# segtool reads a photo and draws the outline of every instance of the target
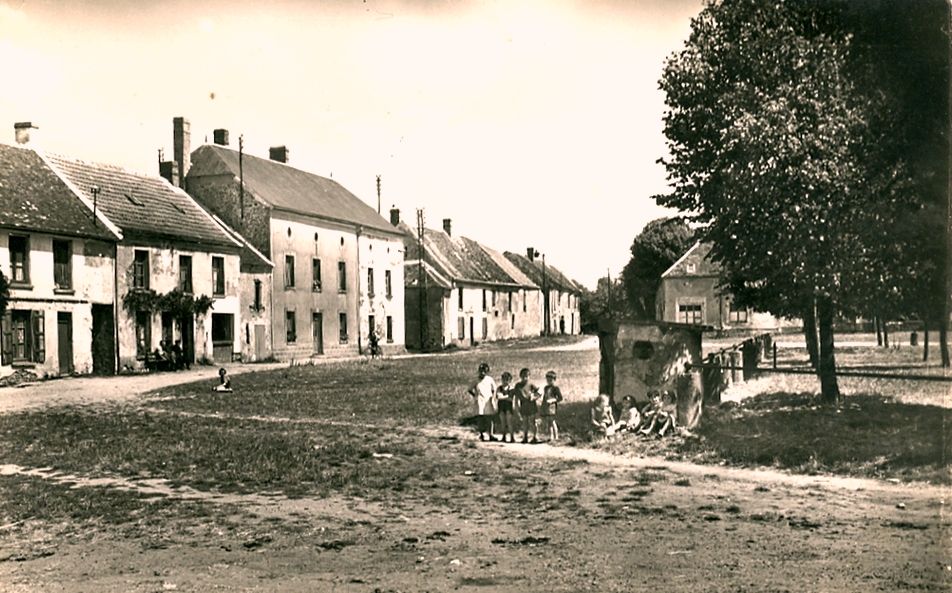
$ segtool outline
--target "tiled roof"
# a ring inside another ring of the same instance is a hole
[[[436,273],[455,282],[495,285],[514,287],[537,288],[530,279],[509,263],[497,252],[466,237],[453,237],[442,231],[426,229],[424,237],[427,264],[433,267]],[[420,260],[416,234],[406,223],[401,222],[398,229],[405,234],[405,261]]]
[[[503,256],[537,285],[551,287],[564,292],[576,294],[582,292],[582,286],[566,276],[559,270],[550,264],[546,264],[543,279],[543,269],[541,260],[530,261],[526,256],[511,252],[505,252]]]
[[[115,241],[121,237],[112,231],[102,219],[94,224],[92,211],[47,164],[39,154],[30,148],[0,144],[0,226],[29,231],[71,236],[87,237]]]
[[[676,262],[667,270],[662,274],[662,278],[675,277],[720,277],[721,273],[721,267],[716,263],[711,261],[708,256],[711,249],[711,244],[699,242],[693,246]]]
[[[325,178],[276,161],[246,154],[242,155],[242,172],[245,189],[258,199],[277,208],[336,221],[358,225],[391,233],[397,232],[395,228],[372,208],[334,180]],[[237,178],[239,174],[238,152],[220,145],[203,145],[193,152],[187,178],[227,175]]]
[[[428,262],[424,267],[427,286],[432,287],[437,286],[448,290],[453,288],[452,282],[433,268]],[[420,276],[419,271],[420,261],[405,262],[404,269],[405,287],[418,287],[420,284]]]
[[[91,188],[97,186],[100,190],[96,198],[97,208],[122,231],[126,240],[156,240],[187,241],[204,245],[237,249],[240,244],[221,227],[185,192],[173,186],[163,178],[130,171],[118,166],[88,162],[65,156],[46,153],[46,157],[59,173],[91,202],[94,197]]]

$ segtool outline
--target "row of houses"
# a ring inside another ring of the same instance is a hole
[[[158,176],[37,150],[30,140],[37,130],[30,123],[15,125],[16,144],[0,144],[0,268],[9,282],[9,303],[2,320],[1,377],[22,370],[42,376],[139,370],[164,351],[181,348],[186,361],[245,361],[355,355],[365,351],[372,331],[385,351],[449,346],[550,333],[578,333],[578,297],[582,287],[531,257],[499,253],[472,240],[452,236],[449,220],[442,231],[427,230],[422,245],[393,209],[390,222],[335,181],[289,166],[287,147],[273,147],[267,160],[229,147],[227,130],[215,130],[213,143],[192,150],[189,120],[173,119],[173,160],[160,159]]]

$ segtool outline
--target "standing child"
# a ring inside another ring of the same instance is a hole
[[[523,419],[523,436],[522,443],[529,443],[529,430],[532,429],[532,443],[537,443],[538,430],[537,421],[538,407],[537,403],[540,395],[539,391],[536,386],[532,385],[529,381],[530,372],[528,368],[524,368],[520,370],[520,380],[515,387],[516,399],[519,406],[519,412]]]
[[[550,441],[557,441],[559,438],[559,432],[556,420],[557,406],[563,399],[560,388],[555,384],[557,377],[555,371],[550,371],[546,373],[546,379],[547,383],[544,389],[540,410],[540,415],[544,430],[548,432]]]
[[[496,383],[489,374],[490,368],[487,363],[481,363],[478,368],[478,379],[468,391],[474,398],[477,417],[477,423],[481,441],[496,440],[493,436],[493,418],[496,413]]]
[[[511,384],[512,376],[510,372],[504,372],[501,376],[501,380],[502,384],[497,388],[497,404],[500,428],[503,436],[503,441],[513,443],[514,439],[513,429],[515,421],[513,417],[513,403],[515,392],[515,387]]]

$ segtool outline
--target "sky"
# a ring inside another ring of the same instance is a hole
[[[656,161],[667,154],[662,129],[665,95],[657,88],[665,57],[680,49],[704,0],[179,0],[0,0],[0,141],[14,142],[13,123],[28,120],[38,127],[36,146],[58,153],[156,174],[159,148],[172,158],[172,117],[190,119],[193,151],[219,128],[228,129],[233,148],[242,134],[245,152],[267,158],[269,146],[287,145],[291,165],[335,180],[376,209],[376,175],[380,175],[382,216],[395,206],[413,227],[416,209],[423,208],[427,227],[439,229],[449,217],[454,235],[467,236],[497,250],[523,253],[532,245],[547,261],[590,288],[609,272],[615,278],[629,258],[631,241],[651,219],[677,214],[658,207],[650,197],[668,191],[663,166]]]

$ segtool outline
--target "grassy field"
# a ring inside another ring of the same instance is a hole
[[[145,405],[113,408],[64,408],[0,416],[0,453],[5,463],[28,468],[48,468],[68,476],[116,476],[126,480],[160,479],[201,492],[279,494],[295,497],[335,493],[372,498],[443,482],[478,464],[501,464],[497,457],[483,453],[470,441],[446,440],[433,434],[437,427],[469,425],[472,403],[466,390],[480,361],[489,362],[494,376],[528,366],[539,384],[546,370],[555,369],[567,400],[560,410],[564,446],[596,447],[622,454],[794,471],[949,483],[948,463],[952,456],[952,409],[934,404],[948,400],[948,384],[877,380],[844,385],[846,404],[836,409],[816,405],[814,377],[769,376],[749,383],[743,401],[709,409],[695,436],[650,440],[626,436],[592,443],[588,428],[589,402],[597,390],[598,350],[555,350],[517,347],[492,348],[437,356],[296,366],[236,376],[234,393],[212,392],[208,382],[165,388]],[[109,516],[111,521],[134,521],[144,508],[162,510],[162,504],[133,492],[106,488],[73,490],[68,479],[53,481],[23,475],[0,481],[0,510],[4,524],[30,517],[86,519]],[[884,366],[881,351],[864,356],[870,366]],[[202,515],[202,503],[197,501],[183,508],[184,513]],[[501,466],[492,471],[516,480],[516,472]],[[381,463],[395,457],[401,463]]]

